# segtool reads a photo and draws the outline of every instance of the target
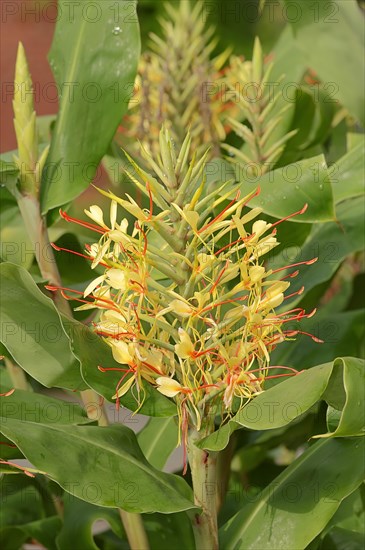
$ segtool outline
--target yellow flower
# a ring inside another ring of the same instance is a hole
[[[185,330],[180,327],[178,331],[180,340],[180,343],[175,345],[175,351],[178,356],[182,359],[186,359],[190,357],[194,354],[194,346],[188,334]]]
[[[168,397],[174,397],[180,393],[184,389],[179,382],[171,378],[167,377],[160,377],[155,380],[158,385],[157,390],[162,394]]]

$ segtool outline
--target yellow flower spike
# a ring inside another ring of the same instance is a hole
[[[184,389],[182,385],[174,379],[167,377],[160,377],[155,380],[158,385],[157,390],[162,394],[168,397],[174,397],[180,393]]]
[[[257,219],[262,209],[253,209],[242,216],[242,211],[252,193],[241,200],[235,189],[234,199],[228,203],[212,194],[201,194],[204,184],[202,157],[198,157],[187,166],[190,138],[185,140],[184,150],[175,150],[169,134],[163,130],[164,160],[176,176],[177,188],[168,187],[153,167],[153,176],[143,171],[134,172],[145,184],[144,191],[149,200],[149,208],[144,210],[130,197],[120,199],[112,193],[100,191],[110,199],[110,229],[106,227],[102,211],[93,205],[88,211],[90,216],[102,229],[99,242],[87,248],[93,266],[104,267],[104,273],[89,284],[84,296],[90,301],[80,307],[86,309],[94,307],[100,310],[100,318],[95,324],[95,330],[110,346],[116,363],[127,366],[128,381],[122,376],[116,398],[132,389],[140,408],[146,395],[143,384],[149,384],[160,393],[175,401],[183,429],[187,429],[189,424],[198,429],[212,398],[215,406],[219,398],[222,403],[221,412],[230,411],[238,397],[238,409],[263,390],[270,366],[270,354],[277,345],[295,335],[285,322],[310,316],[298,308],[287,314],[275,314],[275,308],[282,303],[290,282],[276,279],[276,272],[282,270],[267,271],[259,258],[279,244],[275,235],[276,225]],[[117,223],[117,203],[138,218],[129,229],[127,219]],[[147,151],[145,157],[150,167],[156,166],[161,172],[162,160],[158,155],[152,159]],[[153,205],[164,200],[162,188],[169,198],[166,210],[153,212]],[[212,202],[224,208],[214,217]],[[226,195],[228,187],[224,184],[218,187]],[[143,183],[135,183],[143,191]]]

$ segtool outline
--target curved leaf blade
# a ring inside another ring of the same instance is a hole
[[[112,139],[123,115],[126,111],[133,87],[140,51],[140,43],[138,21],[136,11],[136,0],[98,0],[89,5],[82,2],[72,2],[71,11],[69,1],[59,0],[59,15],[54,39],[50,53],[50,61],[60,93],[60,103],[59,112],[53,133],[50,150],[42,175],[41,198],[42,213],[71,201],[88,187],[95,174],[96,170]]]
[[[263,212],[280,219],[302,209],[304,205],[309,204],[306,212],[291,219],[292,222],[301,223],[330,221],[335,219],[335,215],[331,183],[326,162],[323,154],[309,159],[305,159],[274,170],[248,179],[244,171],[238,164],[235,168],[219,158],[207,163],[206,172],[208,182],[234,180],[240,183],[243,197],[260,187],[261,191],[259,195],[250,200],[249,207],[261,207]]]
[[[301,266],[299,275],[292,280],[290,288],[291,292],[296,292],[304,285],[306,293],[317,285],[330,279],[344,259],[351,253],[363,250],[365,245],[364,236],[365,232],[364,221],[364,201],[360,198],[354,198],[340,203],[336,209],[338,223],[329,223],[322,225],[315,225],[303,245],[294,249],[291,254],[289,249],[285,249],[274,257],[268,266],[273,269],[286,265],[289,257],[291,264],[318,256],[318,260],[314,266]],[[290,304],[292,308],[301,300],[300,296],[291,299]],[[282,271],[281,276],[287,274]]]
[[[177,476],[158,471],[147,462],[138,444],[134,432],[125,426],[115,425],[109,427],[87,426],[68,426],[30,422],[24,422],[15,419],[7,420],[6,424],[1,423],[1,431],[19,447],[29,461],[57,482],[68,492],[81,499],[96,505],[123,509],[130,512],[141,513],[154,512],[171,513],[195,508],[192,498],[192,491],[186,481]],[[67,457],[67,460],[60,460],[60,455]]]
[[[47,387],[57,387],[80,391],[87,387],[81,377],[79,366],[71,351],[69,341],[61,323],[59,315],[52,301],[48,298],[38,289],[31,276],[26,270],[14,264],[4,262],[0,265],[1,287],[0,292],[1,310],[1,332],[0,339],[14,359],[28,374]]]
[[[260,493],[256,502],[248,504],[222,527],[220,531],[221,546],[227,550],[270,550],[274,548],[289,550],[296,548],[305,548],[324,528],[339,507],[340,503],[360,485],[364,477],[363,455],[365,438],[356,438],[338,439],[334,438],[317,442],[311,447]]]

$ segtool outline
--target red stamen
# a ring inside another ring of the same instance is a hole
[[[71,292],[72,292],[79,295],[83,295],[84,293],[83,292],[68,288],[54,285],[45,285],[45,289],[52,291],[61,291],[61,293],[65,298],[70,300],[81,301],[85,303],[94,303],[94,302],[83,300],[79,300],[74,297],[67,296],[67,295],[63,293],[64,291]],[[113,301],[108,299],[91,295],[94,300],[98,302],[99,301],[104,302],[117,311],[119,311],[119,310],[115,308],[115,305]]]
[[[72,222],[99,233],[102,234],[106,233],[107,231],[106,229],[102,229],[98,226],[85,221],[74,218],[70,216],[64,211],[63,212],[61,208],[59,211],[61,217],[67,221],[68,222]]]
[[[219,283],[225,271],[228,268],[229,262],[227,259],[225,266],[224,267],[221,271],[217,279],[210,290],[210,294],[213,293],[213,292]]]
[[[301,265],[311,265],[315,263],[318,259],[318,257],[315,257],[310,260],[306,261],[303,261],[285,266],[272,271],[272,273],[276,273],[280,271]]]
[[[302,209],[296,212],[291,214],[280,220],[279,220],[271,225],[271,227],[274,227],[283,222],[291,218],[301,214],[305,213],[308,207],[308,206],[307,202]]]
[[[28,477],[35,478],[35,475],[30,472],[25,468],[19,465],[8,461],[2,460],[0,458],[0,463],[8,465],[21,470],[24,474],[28,476]]]
[[[253,238],[256,234],[254,233],[244,238],[241,237],[235,241],[226,245],[213,254],[216,255],[220,254],[223,251],[233,246],[241,241],[244,242],[246,242]]]
[[[130,369],[126,369],[113,367],[114,368],[108,367],[97,366],[98,370],[102,372],[112,371],[125,372],[130,372]]]
[[[204,355],[215,351],[215,348],[209,348],[211,349],[200,351],[202,352],[197,352],[193,351],[190,355],[191,355],[191,357],[195,359]]]
[[[130,332],[126,332],[110,333],[96,330],[95,333],[100,336],[105,337],[111,337],[111,338],[119,340],[123,338],[123,336],[128,336],[135,339],[136,335]]]
[[[199,231],[198,229],[198,234],[204,231],[205,230],[221,218],[230,207],[238,200],[240,195],[240,191],[238,190],[234,199],[211,221],[200,229]]]
[[[75,251],[57,246],[55,243],[50,243],[52,248],[56,250],[57,251],[64,251],[72,254],[77,256],[85,258],[87,260],[92,261],[95,259],[91,257]],[[105,267],[109,267],[108,264],[107,264],[103,262],[99,262],[99,264]]]
[[[15,388],[12,389],[4,393],[0,393],[0,397],[7,397],[11,395],[15,392]]]
[[[193,317],[195,315],[199,315],[215,308],[225,304],[228,303],[234,303],[238,301],[243,301],[247,299],[249,295],[247,295],[243,297],[232,298],[234,299],[225,300],[215,304],[211,305],[208,306],[200,310],[193,313]]]
[[[290,367],[284,366],[279,366],[273,365],[275,366],[269,366],[261,368],[253,369],[246,372],[249,373],[256,372],[260,372],[263,370],[279,368],[281,369],[288,370],[294,373],[294,374],[298,374],[298,371],[295,369]]]
[[[130,305],[134,312],[136,317],[138,329],[139,331],[141,330],[141,326],[139,317],[137,311],[137,305],[132,302],[131,301]]]
[[[300,295],[304,292],[304,288],[306,287],[302,286],[299,290],[289,295],[284,297],[284,300],[288,299],[296,295]]]
[[[299,270],[297,270],[293,272],[292,273],[285,276],[278,280],[282,281],[288,278],[292,278],[296,277],[299,273]]]
[[[161,371],[152,365],[144,361],[142,361],[142,364],[149,368],[150,369],[154,372],[159,375],[164,374]]]
[[[298,334],[302,334],[310,337],[314,342],[319,343],[324,343],[324,341],[318,338],[310,333],[304,331],[298,330],[294,330],[296,331],[286,331],[282,334],[284,334],[289,337],[294,336]]]

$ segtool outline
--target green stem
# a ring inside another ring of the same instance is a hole
[[[195,441],[212,433],[214,426],[212,420],[213,414],[210,420],[208,414],[208,421],[202,419],[205,424],[199,432],[193,429],[190,432],[188,438],[188,455],[192,478],[195,504],[203,510],[200,514],[195,512],[190,513],[196,545],[196,550],[218,550],[217,501],[218,488],[217,469],[217,452],[209,452],[202,450],[195,446]]]
[[[138,514],[128,513],[121,509],[119,509],[120,516],[124,527],[131,550],[149,550],[149,545],[148,541],[141,516]]]
[[[46,223],[44,217],[41,216],[38,198],[32,195],[23,195],[19,194],[17,198],[18,205],[25,225],[26,230],[33,244],[35,256],[42,276],[49,283],[56,286],[61,286],[61,281],[57,265],[54,256],[52,247],[50,245]],[[68,303],[58,291],[54,295],[54,300],[59,311],[70,317],[72,316],[72,312]]]

